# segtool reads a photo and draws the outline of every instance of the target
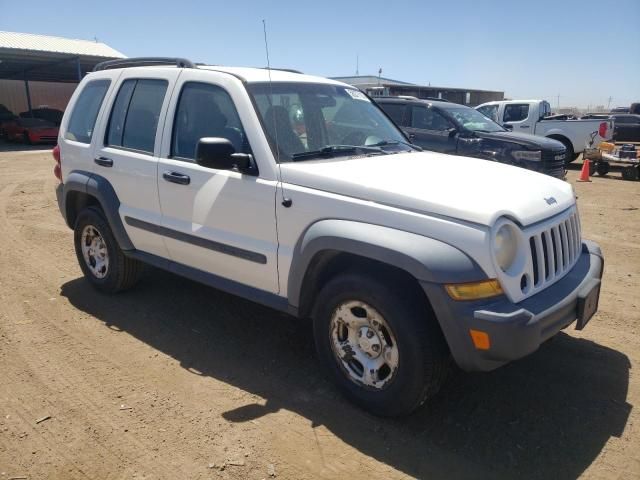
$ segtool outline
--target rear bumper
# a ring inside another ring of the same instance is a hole
[[[523,357],[537,350],[541,344],[575,321],[578,315],[578,299],[600,283],[604,262],[600,247],[592,242],[584,241],[582,247],[582,253],[574,268],[561,280],[539,293],[517,304],[512,303],[505,295],[489,301],[467,302],[455,301],[450,298],[442,285],[427,283],[422,284],[441,326],[455,360],[462,369],[468,371],[489,371],[509,362]],[[487,350],[476,350],[468,330],[480,330],[489,334],[491,347]]]

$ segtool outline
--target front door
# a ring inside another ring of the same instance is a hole
[[[278,293],[277,258],[277,241],[275,211],[276,181],[231,170],[219,170],[198,165],[194,160],[198,139],[205,137],[219,137],[229,139],[237,152],[252,153],[250,143],[229,90],[228,75],[220,74],[220,82],[215,84],[215,76],[211,71],[205,76],[200,72],[185,71],[178,81],[165,126],[164,146],[167,150],[160,159],[157,178],[162,216],[162,232],[171,259],[178,263],[271,293]]]
[[[513,132],[529,133],[533,133],[534,129],[535,121],[532,117],[531,119],[529,104],[524,103],[522,104],[512,104],[505,104],[503,115],[503,123],[513,126]]]

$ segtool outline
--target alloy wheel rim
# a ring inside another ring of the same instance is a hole
[[[108,250],[103,237],[98,229],[92,225],[88,225],[83,228],[81,238],[81,247],[84,260],[86,265],[94,276],[99,279],[105,278],[108,272],[109,262]]]
[[[398,369],[399,359],[398,347],[394,334],[384,318],[377,310],[364,302],[352,300],[344,302],[335,309],[332,315],[330,323],[330,331],[332,350],[336,359],[349,379],[356,384],[372,389],[379,390],[386,388],[395,377]]]

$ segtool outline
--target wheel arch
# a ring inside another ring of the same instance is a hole
[[[68,226],[73,229],[79,212],[84,208],[94,205],[100,207],[119,245],[122,250],[131,250],[135,249],[125,229],[119,214],[120,202],[115,191],[109,181],[102,176],[83,171],[72,171],[64,181],[62,195],[63,203],[60,207]]]
[[[364,269],[380,275],[389,275],[391,280],[406,281],[420,288],[420,282],[439,283],[459,283],[488,278],[481,268],[467,255],[455,247],[435,239],[387,227],[346,220],[322,220],[310,226],[297,242],[288,278],[288,301],[301,318],[311,313],[316,292],[335,274],[351,269]]]

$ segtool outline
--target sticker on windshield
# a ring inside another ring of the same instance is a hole
[[[346,89],[346,91],[353,99],[360,100],[369,101],[369,100],[365,94],[358,90],[350,89]]]

